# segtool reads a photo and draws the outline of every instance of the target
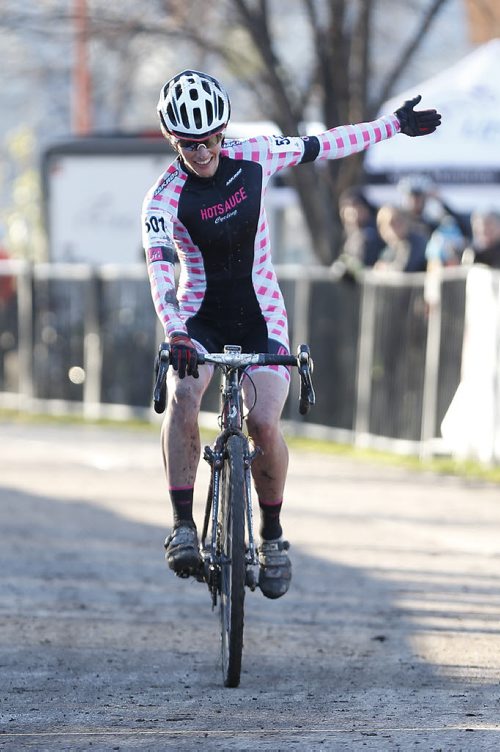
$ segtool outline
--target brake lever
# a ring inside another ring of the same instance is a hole
[[[315,393],[312,381],[312,374],[314,365],[308,345],[303,344],[298,347],[297,356],[300,381],[299,411],[301,415],[307,414],[310,408],[315,405]]]
[[[156,379],[153,393],[154,411],[160,414],[164,412],[166,405],[166,377],[170,361],[170,347],[168,343],[164,342],[160,345],[155,366],[157,368]]]

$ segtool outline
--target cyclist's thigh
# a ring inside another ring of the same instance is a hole
[[[289,381],[281,371],[285,371],[288,377],[288,372],[282,367],[278,370],[272,370],[268,367],[252,371],[251,378],[247,377],[243,378],[243,396],[245,408],[249,411],[252,407],[251,420],[255,422],[265,421],[270,423],[274,423],[279,421],[289,390]]]
[[[283,355],[290,353],[287,337],[281,341],[270,337],[266,337],[265,341],[248,345],[242,350],[245,352],[264,352]],[[246,370],[248,374],[253,380],[255,374],[261,374],[268,375],[274,373],[282,379],[288,384],[290,383],[290,373],[288,368],[284,366],[252,366]]]

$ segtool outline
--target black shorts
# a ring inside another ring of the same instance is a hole
[[[224,345],[240,345],[243,352],[250,353],[264,352],[275,353],[285,353],[286,349],[282,343],[268,337],[267,325],[262,317],[243,323],[227,321],[214,323],[195,317],[186,322],[189,336],[203,346],[207,352],[223,352]]]

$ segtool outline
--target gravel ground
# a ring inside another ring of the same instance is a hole
[[[218,620],[205,585],[175,578],[164,565],[162,545],[170,520],[156,432],[84,426],[24,426],[0,423],[0,530],[0,750],[72,750],[345,750],[498,750],[500,746],[500,490],[495,486],[407,471],[343,457],[292,452],[284,518],[285,532],[292,543],[293,581],[289,594],[276,602],[267,600],[257,591],[247,595],[242,681],[238,689],[224,689],[220,676]],[[207,470],[203,462],[197,494],[198,516],[202,507]]]

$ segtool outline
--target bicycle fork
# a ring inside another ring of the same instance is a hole
[[[201,579],[206,582],[212,597],[212,608],[216,607],[220,585],[221,549],[219,537],[220,533],[218,526],[221,474],[224,462],[224,452],[227,436],[218,439],[213,447],[205,446],[203,457],[210,466],[210,480],[206,503],[204,521],[201,539],[201,552],[203,567]],[[258,558],[253,529],[253,516],[251,491],[252,487],[251,468],[252,462],[262,452],[258,447],[252,451],[246,453],[244,458],[245,476],[244,502],[247,533],[246,564],[246,584],[252,592],[257,586],[256,568],[258,564]],[[211,531],[210,540],[207,545],[209,525]]]

